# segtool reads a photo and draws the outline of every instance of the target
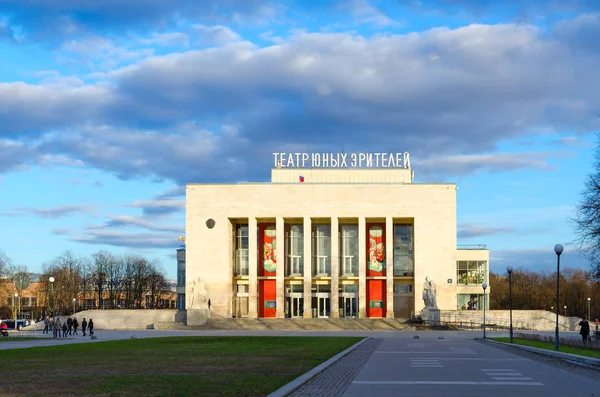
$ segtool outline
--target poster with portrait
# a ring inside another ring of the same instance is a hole
[[[269,226],[264,229],[263,248],[263,267],[265,272],[274,273],[276,272],[276,231],[275,226]]]
[[[375,272],[382,272],[384,269],[384,251],[383,232],[383,228],[380,226],[372,226],[369,230],[369,243],[368,252],[369,256],[368,267],[371,270]]]

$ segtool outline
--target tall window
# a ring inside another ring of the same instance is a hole
[[[339,243],[340,251],[339,257],[340,261],[340,275],[345,276],[358,276],[358,225],[340,225],[340,245]]]
[[[235,251],[236,269],[236,275],[247,276],[249,273],[249,253],[248,246],[249,248],[248,228],[248,224],[241,224],[236,226],[236,247]]]
[[[399,224],[394,225],[393,248],[393,256],[394,276],[414,276],[413,247],[413,225],[409,224]]]
[[[488,270],[487,267],[488,266],[487,261],[457,261],[457,284],[462,285],[480,285],[487,281]]]
[[[294,224],[290,225],[286,225],[286,243],[287,247],[286,258],[286,276],[299,276],[303,275],[304,269],[304,232],[302,224]]]
[[[312,242],[312,253],[313,257],[312,266],[312,275],[330,275],[331,251],[331,225],[321,225],[317,224],[313,225]]]

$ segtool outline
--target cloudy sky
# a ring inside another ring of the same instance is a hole
[[[137,252],[160,259],[171,277],[175,274],[174,252],[185,229],[184,186],[190,182],[268,181],[274,151],[326,152],[351,151],[409,151],[417,182],[456,182],[458,186],[458,244],[486,244],[492,253],[492,271],[511,266],[550,271],[554,266],[553,244],[573,241],[573,226],[569,220],[593,161],[594,132],[600,130],[600,44],[600,1],[505,0],[501,8],[486,0],[346,0],[201,0],[0,0],[0,248],[16,262],[38,271],[43,262],[69,249],[82,256],[104,248],[116,253]],[[586,263],[567,247],[563,265],[585,267]]]

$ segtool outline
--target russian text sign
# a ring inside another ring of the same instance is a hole
[[[400,153],[317,153],[289,153],[282,152],[278,153],[273,153],[275,167],[280,168],[403,168],[410,169],[410,157],[408,152]]]

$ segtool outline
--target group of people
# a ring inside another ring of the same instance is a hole
[[[51,331],[54,338],[67,337],[67,335],[78,335],[78,331],[79,323],[76,317],[72,318],[68,316],[67,320],[62,323],[59,317],[55,320],[51,317],[44,318],[44,328],[43,333],[48,335]],[[86,336],[86,329],[91,337],[94,335],[94,327],[93,320],[90,318],[88,323],[84,317],[81,323],[82,336]]]

